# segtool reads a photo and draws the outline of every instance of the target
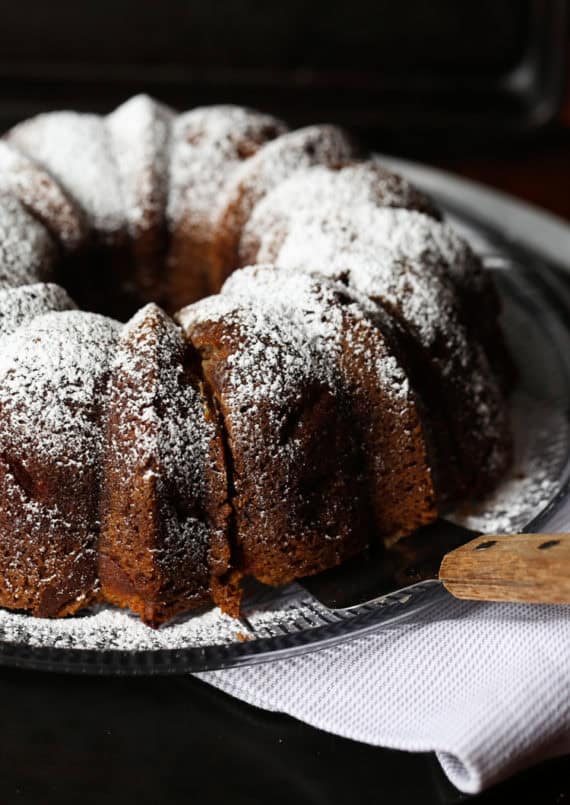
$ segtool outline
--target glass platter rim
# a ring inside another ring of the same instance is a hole
[[[379,627],[394,624],[433,607],[448,594],[437,580],[427,580],[387,595],[380,601],[361,607],[354,613],[344,615],[335,621],[293,632],[250,640],[193,647],[132,650],[120,649],[87,649],[39,646],[0,640],[0,666],[49,672],[97,675],[168,675],[220,669],[269,662],[323,649],[364,634]],[[536,279],[541,266],[555,272],[569,272],[567,268],[554,264],[535,250],[515,244],[477,211],[477,203],[459,202],[444,195],[447,178],[457,186],[463,185],[463,180],[423,166],[416,166],[432,173],[438,181],[438,187],[428,189],[445,211],[456,216],[499,243],[506,254],[514,252]],[[559,507],[566,498],[569,485],[569,467],[567,462],[557,493],[526,527],[527,531],[537,530]],[[512,207],[511,213],[516,212],[517,201],[479,186],[477,192],[499,197],[502,202]],[[537,210],[536,225],[540,229],[542,213]],[[405,167],[406,163],[398,161],[398,167]],[[567,333],[570,328],[562,323]],[[470,182],[464,184],[468,191]]]

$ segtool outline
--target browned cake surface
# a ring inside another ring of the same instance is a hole
[[[87,237],[87,223],[82,212],[49,173],[6,142],[0,141],[0,192],[11,194],[45,227],[64,252],[69,253],[75,252],[84,244]]]
[[[239,246],[243,229],[255,207],[270,190],[289,177],[314,165],[322,165],[332,169],[338,168],[355,158],[357,149],[344,132],[333,126],[312,126],[285,134],[275,140],[246,162],[232,178],[225,192],[222,209],[216,225],[217,236],[214,258],[210,269],[214,282],[215,291],[219,289],[224,280],[239,263]]]
[[[215,106],[195,109],[178,117],[173,127],[171,160],[169,169],[170,191],[167,218],[171,236],[165,292],[165,305],[171,312],[183,306],[219,289],[219,280],[211,273],[218,237],[217,221],[225,202],[226,187],[240,166],[254,156],[264,144],[286,131],[284,124],[270,116],[235,106]]]
[[[450,434],[453,471],[447,475],[444,488],[450,501],[468,495],[477,498],[492,489],[510,462],[511,451],[505,399],[484,347],[473,331],[457,285],[477,288],[477,266],[465,259],[465,245],[448,227],[420,213],[401,209],[380,209],[368,203],[346,209],[331,200],[329,205],[316,210],[302,207],[290,222],[286,237],[276,236],[280,244],[276,251],[273,232],[269,229],[260,235],[259,261],[270,254],[284,271],[313,269],[316,273],[342,280],[349,288],[375,303],[398,322],[405,341],[406,353],[425,387],[433,384],[439,403],[428,396],[427,418],[436,439],[447,430]],[[498,330],[495,309],[493,327]]]
[[[168,172],[171,147],[171,131],[175,115],[173,110],[145,96],[136,96],[120,106],[106,120],[110,150],[116,169],[128,236],[128,248],[124,258],[129,265],[129,276],[124,278],[126,294],[133,299],[134,305],[162,299],[163,269],[169,242],[165,215],[169,192]]]
[[[116,343],[118,326],[110,320],[90,314],[71,311],[48,313],[38,317],[3,340],[0,370],[0,603],[11,608],[27,609],[39,616],[55,616],[71,613],[83,607],[97,595],[97,540],[101,458],[103,443],[101,428],[110,355]]]
[[[350,430],[360,446],[362,465],[373,519],[370,524],[371,538],[380,537],[387,541],[408,533],[437,517],[437,504],[423,424],[417,399],[402,365],[390,320],[380,321],[375,308],[366,299],[353,296],[344,285],[298,272],[285,272],[270,266],[256,266],[234,273],[224,286],[223,293],[255,307],[267,321],[279,318],[300,330],[299,342],[309,344],[320,356],[320,371],[345,405]]]
[[[179,315],[186,332],[202,357],[204,372],[222,416],[231,458],[235,550],[232,562],[240,575],[252,575],[264,583],[279,584],[335,564],[365,547],[370,539],[370,517],[361,447],[351,423],[348,401],[323,369],[317,350],[300,341],[295,325],[228,297],[212,297],[186,309]]]
[[[141,310],[123,329],[112,371],[104,469],[105,489],[102,504],[102,529],[99,544],[99,560],[102,594],[105,599],[139,613],[145,622],[156,625],[177,613],[198,607],[211,600],[212,579],[226,572],[229,559],[227,539],[227,485],[221,443],[216,427],[210,419],[188,351],[178,328],[156,305],[149,305]]]

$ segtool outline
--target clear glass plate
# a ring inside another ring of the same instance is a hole
[[[297,584],[280,590],[262,589],[247,600],[244,617],[236,621],[215,610],[183,618],[158,630],[147,629],[133,615],[104,606],[66,620],[47,621],[0,609],[0,664],[51,671],[102,674],[173,674],[236,666],[278,659],[326,647],[407,618],[420,617],[423,609],[435,607],[446,593],[436,581],[428,581],[395,592],[374,603],[344,612],[327,610]],[[512,406],[517,456],[515,468],[499,491],[467,517],[455,517],[471,527],[488,530],[545,530],[566,499],[570,470],[570,281],[561,270],[534,252],[509,242],[496,231],[478,221],[476,211],[451,209],[447,204],[448,218],[469,238],[495,276],[504,302],[504,327],[521,375]]]

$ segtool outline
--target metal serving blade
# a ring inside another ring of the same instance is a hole
[[[340,566],[300,580],[300,585],[323,605],[332,610],[342,610],[366,604],[425,580],[437,580],[439,568],[444,555],[477,537],[479,533],[440,518],[430,525],[420,528],[411,536],[401,540],[386,550],[370,550],[347,561]]]

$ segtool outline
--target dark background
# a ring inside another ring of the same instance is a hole
[[[0,129],[42,110],[66,108],[106,112],[135,92],[147,92],[183,110],[198,104],[232,102],[256,106],[284,117],[293,125],[329,121],[349,126],[377,150],[429,161],[505,189],[570,218],[570,102],[563,103],[567,90],[568,0],[287,0],[281,3],[259,0],[103,0],[97,2],[18,0],[3,4],[0,31]]]
[[[383,142],[426,149],[444,137],[444,147],[463,150],[467,143],[535,131],[555,116],[562,90],[560,80],[565,36],[564,1],[480,0],[463,4],[450,0],[310,0],[289,0],[280,4],[255,0],[210,0],[206,2],[163,0],[158,11],[155,0],[100,0],[96,3],[79,3],[68,0],[48,3],[20,0],[5,7],[0,32],[0,85],[5,102],[2,114],[6,124],[43,108],[57,108],[67,104],[75,108],[106,110],[136,91],[146,91],[182,108],[215,101],[251,104],[282,115],[295,124],[333,119],[369,134],[381,133]]]
[[[278,3],[249,0],[182,2],[171,0],[101,0],[92,2],[13,0],[2,5],[0,29],[0,128],[43,110],[66,107],[105,112],[135,92],[145,91],[182,109],[205,103],[237,102],[280,114],[294,125],[325,120],[347,125],[377,150],[427,161],[509,191],[570,219],[570,97],[567,92],[568,10],[565,0],[480,0],[471,3],[454,0],[288,0]],[[329,736],[282,715],[259,712],[189,678],[120,680],[84,678],[1,670],[0,803],[108,803],[263,803],[453,803],[465,800],[446,781],[434,756],[389,752]],[[484,794],[478,801],[489,803],[533,802],[548,805],[570,801],[570,761],[562,759],[534,768]]]

